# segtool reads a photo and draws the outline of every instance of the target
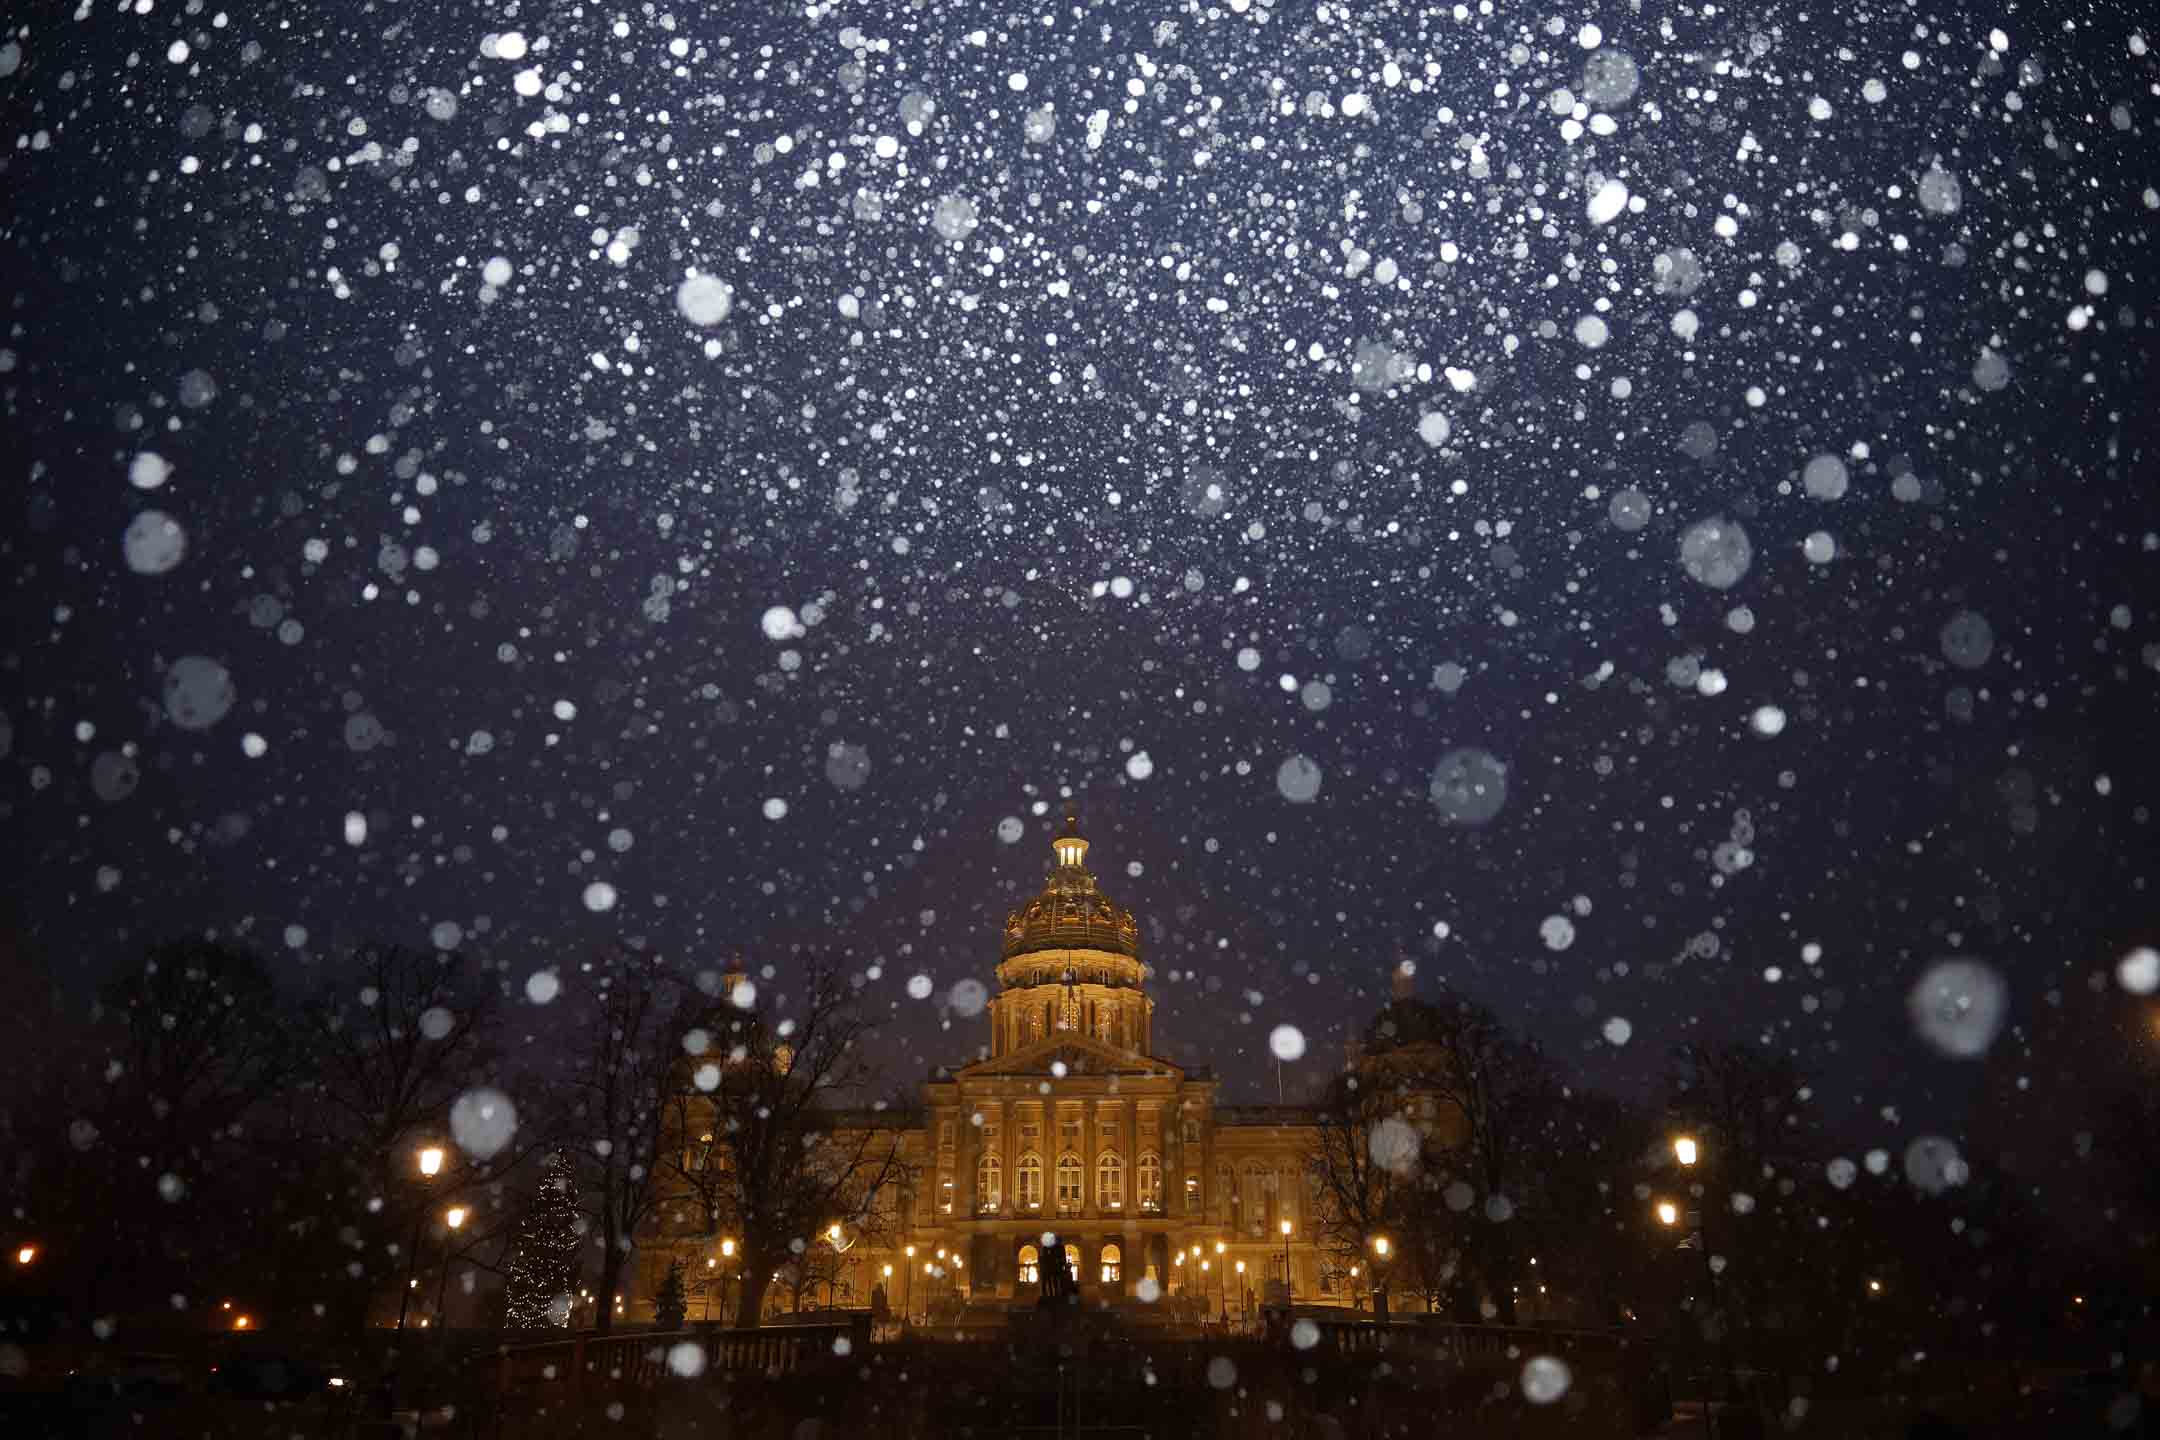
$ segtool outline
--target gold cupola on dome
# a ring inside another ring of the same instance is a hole
[[[1002,939],[1002,958],[995,971],[1000,988],[990,1001],[993,1059],[1045,1042],[1079,1038],[1139,1057],[1151,1054],[1153,1001],[1145,992],[1146,968],[1141,960],[1138,927],[1133,913],[1102,894],[1085,863],[1090,844],[1081,834],[1076,817],[1069,816],[1051,842],[1055,859],[1038,895],[1009,912]],[[1065,1064],[1094,1063],[1060,1052]]]
[[[1138,927],[1132,913],[1102,893],[1084,862],[1090,844],[1080,833],[1076,816],[1069,816],[1052,844],[1056,860],[1041,892],[1010,912],[1005,926],[1002,953],[1007,960],[1045,950],[1097,950],[1139,959]]]

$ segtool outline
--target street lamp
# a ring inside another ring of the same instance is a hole
[[[450,1257],[449,1238],[453,1238],[461,1228],[469,1213],[466,1207],[454,1206],[445,1213],[445,1220],[451,1236],[446,1238],[437,1301],[435,1309],[436,1325],[439,1329],[444,1326],[447,1274]]]
[[[737,1242],[731,1238],[721,1240],[721,1258],[732,1261],[737,1254]],[[726,1323],[727,1296],[723,1293],[723,1323]],[[735,1278],[728,1275],[722,1275],[720,1279],[724,1285],[728,1279]],[[739,1276],[739,1267],[730,1266],[735,1276]]]
[[[916,1247],[911,1244],[904,1248],[908,1263],[905,1268],[906,1278],[904,1293],[903,1307],[905,1314],[905,1322],[909,1325],[913,1325],[912,1300],[912,1276],[914,1272],[913,1260],[916,1254]]]
[[[1391,1241],[1383,1234],[1372,1237],[1372,1248],[1375,1259],[1373,1277],[1375,1300],[1374,1311],[1376,1323],[1385,1324],[1389,1318],[1389,1299],[1385,1281],[1385,1268],[1391,1256]]]
[[[1283,1259],[1285,1275],[1285,1302],[1290,1302],[1294,1296],[1294,1283],[1291,1270],[1290,1255],[1290,1239],[1293,1229],[1292,1221],[1285,1217],[1278,1223],[1283,1242]]]
[[[18,1265],[27,1266],[35,1262],[39,1253],[36,1246],[27,1244],[20,1247],[16,1253],[15,1258]]]
[[[394,1341],[390,1351],[381,1400],[384,1417],[388,1418],[395,1411],[395,1389],[399,1358],[398,1344],[402,1338],[412,1294],[417,1285],[416,1274],[417,1257],[426,1207],[416,1207],[410,1246],[408,1250],[408,1273],[400,1294],[400,1305]],[[423,1181],[432,1180],[442,1169],[446,1152],[438,1146],[423,1146],[416,1154],[417,1169]]]
[[[1710,1253],[1700,1211],[1692,1210],[1686,1214],[1691,1233],[1677,1247],[1684,1249],[1692,1246],[1702,1251],[1706,1280],[1706,1299],[1714,1311],[1718,1304],[1717,1272]],[[1678,1225],[1683,1217],[1680,1208],[1673,1201],[1659,1201],[1654,1209],[1659,1222],[1669,1228]],[[1715,1433],[1707,1363],[1704,1404],[1704,1433],[1709,1436]],[[1720,1324],[1718,1340],[1720,1350],[1724,1352],[1728,1392],[1733,1386],[1729,1343]],[[1687,1154],[1695,1154],[1694,1142],[1686,1140]],[[1676,1157],[1682,1154],[1681,1141],[1675,1141]],[[1693,1160],[1683,1159],[1682,1164],[1692,1164]]]
[[[408,1268],[407,1283],[401,1294],[401,1302],[396,1331],[401,1336],[404,1329],[411,1292],[415,1287],[415,1270],[421,1232],[421,1226],[425,1213],[424,1208],[415,1214],[412,1243],[408,1255]],[[431,1180],[441,1171],[445,1153],[440,1147],[428,1146],[419,1150],[417,1157],[417,1168],[423,1180]]]
[[[1677,1162],[1684,1167],[1693,1167],[1697,1162],[1700,1154],[1698,1143],[1692,1136],[1680,1135],[1673,1139],[1672,1146]]]

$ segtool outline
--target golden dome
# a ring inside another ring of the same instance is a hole
[[[1083,862],[1089,843],[1079,835],[1076,817],[1068,816],[1064,827],[1052,843],[1057,860],[1039,896],[1010,912],[1004,930],[1003,955],[1006,959],[1035,952],[1064,949],[1093,949],[1138,959],[1138,928],[1133,914],[1102,894]]]

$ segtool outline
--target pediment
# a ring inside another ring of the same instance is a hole
[[[957,1072],[959,1077],[1030,1075],[1059,1078],[1058,1066],[1063,1066],[1063,1075],[1133,1075],[1152,1074],[1182,1077],[1183,1070],[1169,1061],[1128,1051],[1084,1036],[1065,1034],[1040,1041],[1011,1053],[965,1066]]]

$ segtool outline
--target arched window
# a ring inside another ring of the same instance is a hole
[[[1245,1202],[1241,1214],[1242,1229],[1252,1238],[1270,1236],[1274,1233],[1272,1224],[1277,1188],[1277,1177],[1274,1171],[1248,1167],[1243,1175]]]
[[[1098,1204],[1105,1209],[1119,1209],[1123,1207],[1125,1186],[1124,1163],[1120,1156],[1113,1152],[1103,1154],[1098,1160]]]
[[[1069,1274],[1075,1283],[1079,1282],[1082,1275],[1082,1261],[1081,1248],[1078,1243],[1068,1241],[1066,1251]]]
[[[1119,1282],[1121,1266],[1121,1250],[1117,1244],[1106,1244],[1101,1251],[1100,1260],[1100,1272],[1102,1283],[1113,1284]]]
[[[1019,1208],[1026,1210],[1039,1210],[1042,1203],[1043,1181],[1043,1169],[1040,1157],[1032,1151],[1021,1157],[1016,1166],[1016,1202]]]
[[[1084,1167],[1078,1156],[1067,1152],[1056,1164],[1056,1199],[1059,1212],[1078,1212],[1083,1202]]]
[[[994,1212],[1000,1209],[1002,1196],[1002,1165],[1000,1157],[992,1153],[986,1153],[980,1158],[977,1176],[977,1204],[982,1211]]]
[[[1017,1281],[1023,1284],[1039,1284],[1039,1250],[1034,1244],[1028,1244],[1021,1247],[1018,1253],[1017,1268]]]
[[[1162,1168],[1160,1158],[1151,1152],[1141,1156],[1137,1170],[1137,1201],[1142,1210],[1155,1212],[1162,1210]]]

